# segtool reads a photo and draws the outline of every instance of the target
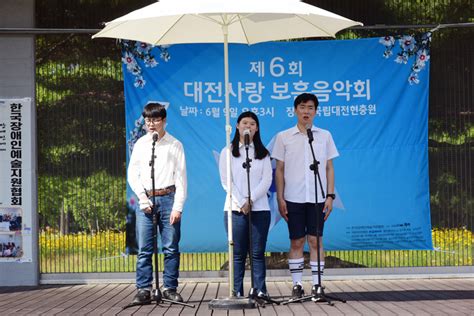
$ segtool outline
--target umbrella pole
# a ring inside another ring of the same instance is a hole
[[[232,217],[232,186],[230,136],[232,129],[230,125],[229,84],[228,50],[228,27],[225,23],[222,27],[224,39],[224,66],[225,100],[226,122],[225,131],[226,129],[226,142],[227,190],[229,197],[231,209],[227,212],[228,220],[228,250],[229,282],[229,297],[213,299],[209,304],[209,309],[222,309],[231,310],[251,308],[255,308],[255,302],[253,299],[241,297],[236,297],[233,290],[234,286],[234,263]],[[227,18],[225,15],[224,20]]]
[[[226,132],[226,161],[227,183],[231,211],[227,212],[228,220],[228,246],[229,288],[229,297],[236,296],[233,290],[234,286],[234,260],[233,245],[232,204],[232,184],[231,161],[230,136],[232,128],[230,125],[230,108],[229,85],[228,49],[228,39],[227,26],[223,26],[224,40],[224,68],[225,100],[226,122],[225,130]]]

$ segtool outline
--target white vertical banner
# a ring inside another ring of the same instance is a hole
[[[24,98],[20,99],[0,99],[0,262],[32,262],[32,222],[33,200],[32,196],[33,160],[31,132],[31,98]]]

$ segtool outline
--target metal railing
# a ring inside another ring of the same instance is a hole
[[[135,270],[135,256],[124,256],[125,242],[124,225],[125,215],[125,144],[124,109],[120,56],[113,43],[107,42],[101,50],[96,47],[76,47],[90,38],[85,35],[42,35],[37,37],[37,87],[39,168],[40,252],[42,273],[73,272],[126,272]],[[432,233],[437,251],[331,251],[327,253],[327,267],[382,267],[472,265],[472,153],[472,78],[466,72],[472,65],[473,45],[465,42],[451,42],[447,45],[432,46],[430,112],[430,134],[429,153],[433,228],[440,228]],[[186,271],[219,270],[225,268],[227,253],[202,253],[196,254],[183,254],[181,269]],[[285,268],[286,262],[284,254],[268,254],[269,267]]]
[[[110,40],[90,41],[90,33],[101,27],[100,22],[109,20],[154,1],[143,0],[131,6],[122,1],[107,2],[108,11],[102,9],[73,2],[41,0],[36,2],[37,29],[2,29],[0,34],[36,34],[36,62],[39,170],[38,191],[40,230],[40,269],[42,273],[85,272],[129,272],[135,270],[135,256],[124,256],[125,242],[125,134],[123,90],[119,48]],[[369,25],[343,32],[340,38],[374,37],[389,34],[407,34],[429,30],[444,22],[447,26],[434,33],[431,49],[429,129],[429,153],[431,208],[435,251],[327,251],[326,266],[335,268],[364,267],[469,266],[473,266],[473,217],[474,207],[473,184],[473,139],[474,35],[469,5],[464,9],[462,2],[442,0],[428,2],[372,1],[321,0],[308,2]],[[181,271],[213,271],[226,269],[227,253],[222,253],[182,254]],[[286,255],[281,253],[267,253],[268,268],[287,269]],[[162,269],[162,257],[158,263]],[[100,6],[100,0],[93,5]]]

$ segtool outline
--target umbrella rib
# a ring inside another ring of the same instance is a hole
[[[196,14],[196,16],[213,22],[222,25],[230,25],[240,21],[243,19],[247,18],[247,17],[252,15],[253,14],[248,14],[244,16],[241,17],[240,14],[228,14],[232,16],[230,20],[227,22],[226,23],[223,19],[221,23],[216,19],[214,19],[206,15],[204,15]],[[223,16],[221,13],[220,15],[221,19]]]
[[[217,24],[222,25],[224,24],[216,19],[214,19],[208,16],[199,14],[195,14],[196,17],[209,21],[210,21]]]
[[[239,19],[238,21],[241,26],[241,28],[247,43],[249,43],[249,39],[247,35],[247,33],[244,26],[242,22],[243,19],[248,17],[249,15],[250,17],[250,14],[244,17],[240,18]]]
[[[120,22],[115,25],[114,25],[107,29],[107,32],[104,33],[107,33],[116,28],[120,26],[125,23],[127,23],[127,21],[124,21]],[[94,38],[101,33],[104,32],[107,27],[107,24],[106,27],[103,29],[98,33],[93,35],[92,38]],[[106,37],[106,36],[107,35],[103,36]]]
[[[238,14],[235,14],[228,24],[229,24],[229,25],[234,23],[239,22],[243,19],[244,19],[252,15],[251,13],[243,16],[241,18],[241,15],[237,13]],[[234,22],[234,18],[236,19]]]
[[[163,35],[153,43],[152,44],[156,46],[161,44],[158,44],[173,28],[182,18],[183,20],[184,15],[179,15],[181,16],[177,19],[175,21],[171,27],[168,27],[167,31],[163,33]]]
[[[311,24],[314,27],[320,30],[331,37],[335,38],[335,35],[334,35],[317,25],[306,19],[300,15],[295,15],[295,16],[304,21],[307,23]]]

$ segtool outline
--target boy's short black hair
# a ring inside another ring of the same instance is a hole
[[[318,107],[319,103],[319,102],[317,98],[314,94],[306,93],[302,93],[295,98],[294,103],[294,108],[296,109],[299,104],[304,103],[308,101],[313,101],[315,105],[316,109]]]
[[[145,106],[143,110],[142,115],[144,118],[162,118],[162,119],[166,118],[167,114],[166,110],[164,106],[156,102],[152,103],[149,103]]]

